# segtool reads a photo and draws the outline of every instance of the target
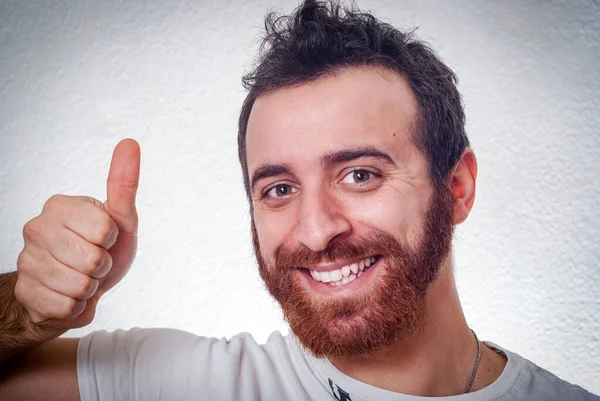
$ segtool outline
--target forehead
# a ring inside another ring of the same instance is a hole
[[[248,170],[251,174],[260,165],[282,163],[301,166],[314,165],[323,154],[347,148],[362,146],[374,146],[389,153],[394,158],[401,158],[404,153],[416,151],[411,140],[418,111],[417,102],[407,82],[401,75],[383,69],[362,67],[358,68],[349,68],[309,83],[278,89],[261,96],[255,101],[248,122],[246,144]]]

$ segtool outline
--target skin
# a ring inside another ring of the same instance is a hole
[[[289,171],[265,177],[257,181],[252,190],[253,218],[259,241],[261,253],[269,264],[274,265],[276,251],[281,247],[293,249],[301,245],[317,252],[325,250],[332,241],[354,236],[360,237],[374,230],[385,231],[402,243],[414,246],[422,235],[422,222],[432,191],[425,158],[412,143],[411,134],[418,111],[417,103],[408,84],[400,75],[378,68],[349,68],[316,81],[271,92],[257,99],[250,116],[247,134],[247,158],[250,177],[264,165],[285,165]],[[427,316],[422,328],[412,336],[389,346],[381,353],[348,358],[339,357],[330,359],[342,372],[363,382],[392,391],[425,396],[445,396],[463,393],[478,350],[462,312],[452,272],[451,254],[441,266],[439,277],[429,288],[426,300]],[[477,165],[473,152],[467,148],[447,179],[455,197],[454,222],[458,225],[467,218],[474,202]],[[472,391],[487,386],[499,376],[506,363],[505,359],[483,345],[482,358]],[[364,146],[373,146],[391,156],[392,163],[373,157],[362,157],[354,160],[328,165],[322,163],[323,155]],[[306,286],[313,297],[353,296],[346,292],[325,293],[314,291],[305,279]],[[356,179],[355,168],[372,172],[368,179]],[[356,291],[370,291],[366,283]]]

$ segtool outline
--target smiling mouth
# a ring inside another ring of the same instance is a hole
[[[379,258],[379,256],[369,256],[362,260],[361,261],[346,265],[340,268],[328,271],[322,271],[307,269],[314,280],[329,284],[331,286],[340,286],[345,285],[353,281],[362,275],[364,271],[373,265]]]

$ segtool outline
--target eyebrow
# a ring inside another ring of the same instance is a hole
[[[290,176],[292,173],[292,169],[288,165],[284,164],[265,164],[256,169],[252,175],[251,182],[251,191],[253,192],[257,182],[265,178],[281,175],[289,174]]]
[[[321,158],[321,164],[324,168],[328,168],[334,165],[358,159],[364,157],[371,157],[380,159],[395,166],[397,166],[390,155],[380,150],[373,146],[364,146],[356,148],[337,151],[324,154]],[[251,178],[250,185],[252,193],[258,181],[270,177],[281,175],[292,175],[292,168],[286,164],[265,164],[256,169]]]
[[[392,165],[397,166],[390,155],[380,150],[373,146],[364,146],[352,149],[346,149],[334,152],[329,152],[321,157],[321,163],[324,168],[330,167],[333,165],[350,161],[364,157],[369,157],[378,158]]]

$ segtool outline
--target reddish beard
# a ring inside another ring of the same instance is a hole
[[[259,267],[259,272],[268,290],[281,306],[284,316],[292,331],[306,348],[318,357],[356,356],[375,353],[400,340],[409,337],[420,327],[425,315],[425,298],[429,285],[435,281],[443,261],[450,253],[453,230],[453,199],[450,192],[445,188],[434,192],[424,220],[422,238],[414,248],[401,243],[388,233],[375,231],[363,238],[348,238],[333,242],[322,252],[315,252],[304,246],[293,250],[282,246],[275,252],[275,266],[270,266],[261,255],[257,232],[253,222],[252,227],[253,244]],[[316,296],[302,283],[298,268],[341,259],[357,259],[376,255],[382,259],[375,276],[376,281],[368,292],[331,299]]]

